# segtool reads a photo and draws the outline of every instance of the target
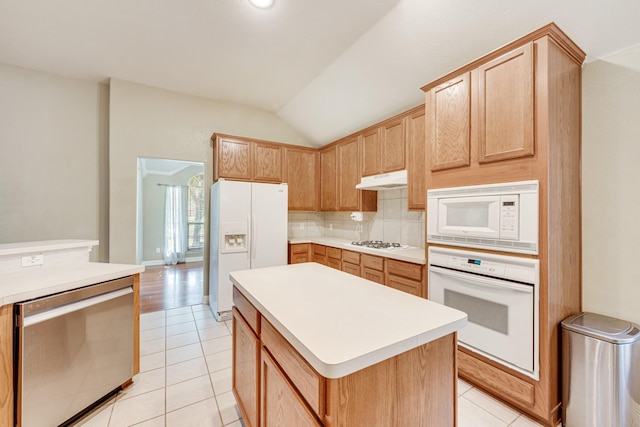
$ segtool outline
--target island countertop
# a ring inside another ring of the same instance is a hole
[[[233,283],[260,312],[323,377],[330,378],[340,378],[457,331],[467,324],[467,315],[463,312],[315,263],[298,264],[233,272],[229,275]]]

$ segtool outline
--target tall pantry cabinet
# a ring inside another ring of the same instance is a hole
[[[550,24],[491,53],[425,86],[426,185],[428,189],[539,179],[539,223],[540,297],[539,305],[540,377],[536,380],[465,349],[458,349],[459,376],[497,396],[549,426],[557,425],[560,412],[560,376],[559,321],[581,310],[581,195],[580,177],[581,123],[581,65],[586,55],[554,24]]]

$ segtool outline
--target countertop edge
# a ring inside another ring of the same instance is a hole
[[[86,247],[90,250],[94,246],[99,246],[99,240],[83,240],[67,239],[65,240],[59,240],[39,241],[19,243],[13,243],[0,245],[0,256],[17,255],[29,253],[50,251]]]
[[[92,263],[86,263],[90,270],[97,264],[95,271],[84,271],[78,274],[77,272],[67,279],[62,279],[52,284],[46,284],[41,287],[33,287],[22,292],[15,292],[8,295],[0,296],[0,306],[41,297],[91,285],[124,277],[135,274],[141,273],[145,270],[144,266],[124,264]],[[37,277],[31,277],[24,275],[48,274],[52,269],[40,269],[36,272],[27,272],[11,273],[0,276],[0,279],[14,279],[18,281],[22,278],[29,277],[29,280],[37,281]],[[64,269],[73,269],[73,266],[61,266],[54,269],[57,271]]]

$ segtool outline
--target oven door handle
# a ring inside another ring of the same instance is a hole
[[[534,285],[519,284],[497,279],[491,279],[479,276],[462,273],[435,266],[430,266],[428,271],[447,276],[452,277],[462,281],[469,285],[488,287],[495,289],[509,290],[526,293],[533,293],[534,289]]]

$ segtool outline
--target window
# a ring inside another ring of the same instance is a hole
[[[204,187],[204,173],[198,173],[189,179],[188,184],[188,212],[187,216],[188,234],[188,250],[202,250],[204,247],[204,216],[205,212],[204,207],[205,200]]]

